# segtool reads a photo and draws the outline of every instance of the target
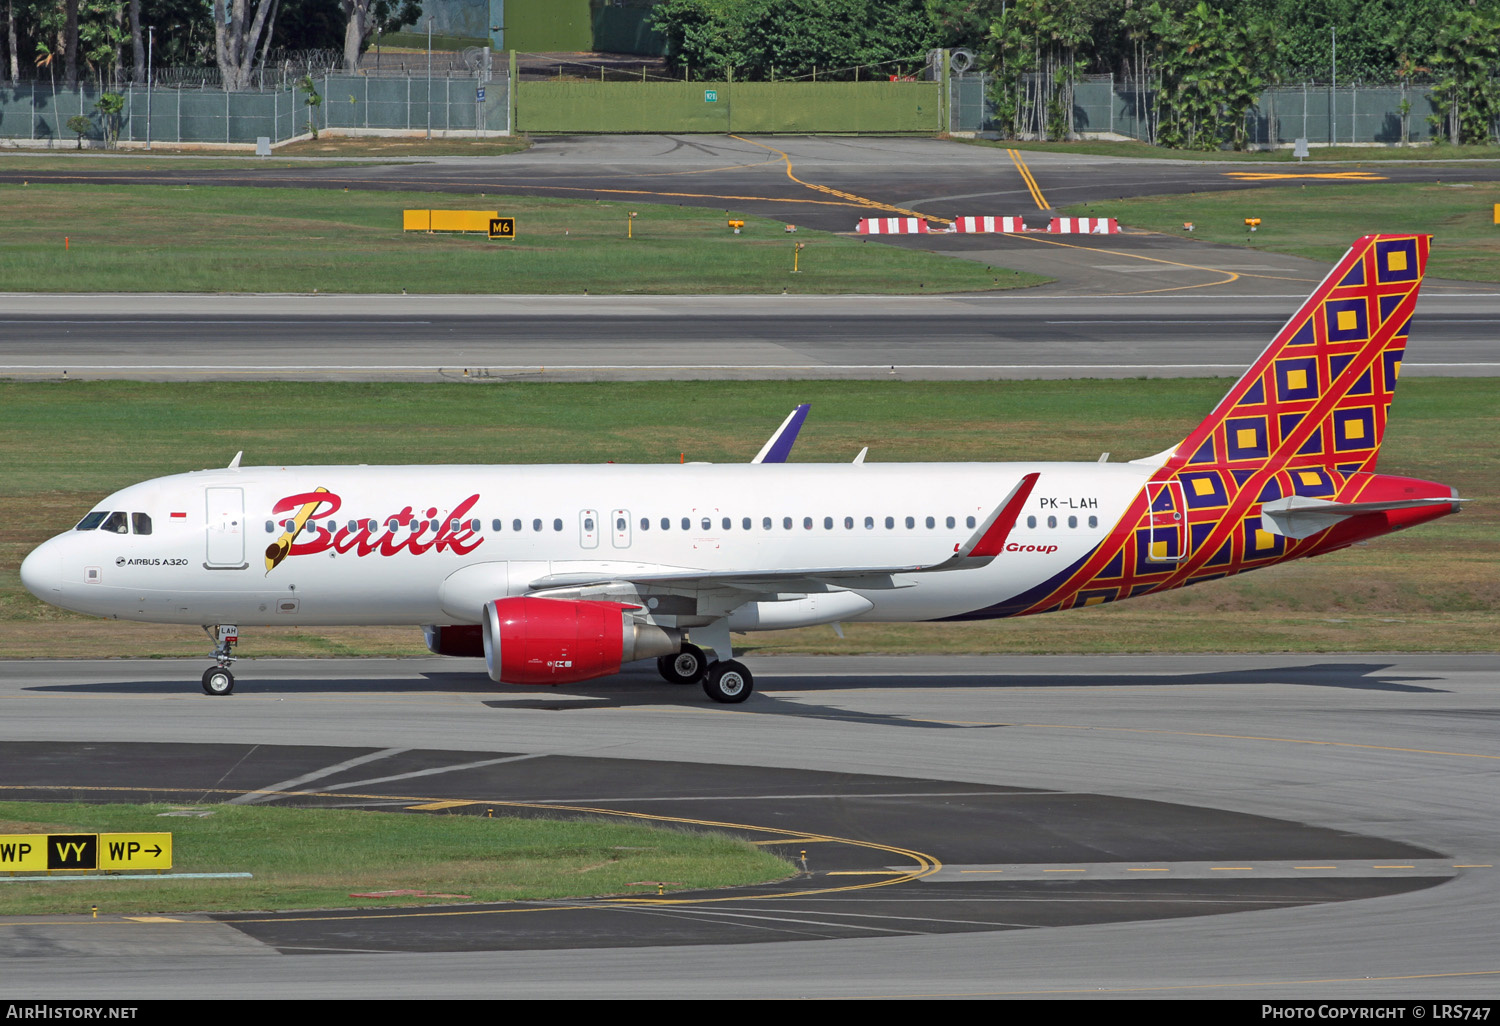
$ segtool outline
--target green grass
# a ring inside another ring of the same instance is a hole
[[[463,383],[441,384],[204,383],[192,386],[118,382],[0,383],[8,429],[0,437],[0,525],[0,657],[204,654],[205,640],[195,628],[104,622],[47,607],[20,588],[17,567],[29,548],[70,526],[107,492],[150,477],[224,464],[241,448],[247,463],[425,463],[438,451],[450,462],[489,462],[501,451],[509,462],[601,462],[747,461],[794,404],[808,400],[814,409],[793,456],[797,462],[846,461],[868,444],[871,462],[1046,459],[1091,461],[1107,448],[1117,461],[1157,452],[1183,437],[1225,392],[1225,379],[979,382],[653,382],[610,384]],[[827,628],[748,637],[756,651],[891,652],[1495,650],[1500,631],[1500,507],[1481,501],[1455,517],[1319,558],[1082,612],[976,624],[848,626],[842,642]],[[1500,414],[1495,379],[1413,379],[1403,380],[1382,451],[1381,471],[1451,484],[1467,497],[1500,494]],[[417,654],[425,650],[412,628],[249,630],[241,655]],[[1411,345],[1421,352],[1420,318]]]
[[[485,157],[502,156],[527,150],[532,142],[524,136],[503,136],[479,138],[439,138],[427,139],[416,136],[347,136],[325,133],[315,140],[305,140],[284,145],[274,151],[278,156],[373,157],[414,158],[441,156],[464,156]]]
[[[308,167],[310,162],[258,157],[251,155],[196,155],[158,151],[84,151],[80,152],[39,154],[35,153],[0,153],[0,172],[45,174],[53,176],[97,172],[101,170],[122,171],[142,171],[147,163],[157,162],[151,170],[187,170],[191,171],[235,169],[271,170]],[[328,167],[352,166],[348,161],[329,160],[316,162],[317,166]]]
[[[1494,206],[1500,202],[1500,182],[1466,183],[1456,168],[1453,182],[1421,183],[1310,184],[1184,195],[1130,198],[1069,207],[1063,213],[1072,216],[1112,216],[1124,226],[1184,236],[1183,222],[1194,223],[1193,238],[1208,242],[1238,245],[1304,257],[1329,265],[1339,259],[1355,237],[1376,232],[1418,232],[1434,234],[1427,276],[1479,281],[1500,281],[1500,227],[1493,223]],[[1243,222],[1246,217],[1260,217],[1258,231],[1250,233]]]
[[[193,806],[0,802],[0,833],[173,833],[173,873],[252,873],[251,879],[149,881],[78,879],[67,882],[0,882],[0,915],[86,912],[94,904],[106,915],[435,904],[464,900],[499,901],[614,895],[655,895],[660,881],[671,891],[732,887],[784,879],[794,871],[784,860],[722,832],[660,828],[641,821],[600,818],[563,820],[505,816],[503,804],[468,806],[470,813],[493,807],[500,816],[379,812],[224,805]],[[434,896],[355,898],[353,892],[418,890]],[[209,815],[162,817],[181,808]]]
[[[1107,140],[1084,140],[1063,142],[954,139],[968,144],[1067,155],[1084,155],[1152,159],[1300,164],[1291,148],[1272,150],[1238,151],[1225,150],[1213,151],[1178,150],[1135,141]],[[1306,163],[1348,162],[1363,163],[1378,161],[1468,160],[1485,161],[1500,159],[1500,146],[1457,146],[1443,144],[1401,147],[1397,145],[1374,147],[1353,146],[1313,147]]]
[[[1045,282],[1037,275],[995,269],[970,261],[809,230],[786,236],[781,223],[747,216],[743,234],[731,234],[725,213],[705,209],[497,195],[180,186],[0,185],[0,204],[8,212],[0,234],[0,286],[9,291],[128,292],[483,293],[921,293],[1001,289]],[[403,208],[482,209],[517,218],[517,239],[493,242],[482,236],[401,231]],[[799,273],[792,274],[794,242],[804,243]],[[631,210],[640,214],[627,230]]]
[[[371,158],[388,157],[399,161],[441,156],[495,157],[523,151],[532,144],[525,136],[473,138],[437,138],[348,135],[325,132],[316,140],[305,140],[276,147],[273,158],[261,158],[247,152],[235,154],[218,153],[206,155],[201,147],[156,142],[150,151],[135,148],[114,150],[61,148],[42,152],[23,150],[0,151],[0,171],[62,173],[108,169],[141,170],[148,162],[170,158],[162,162],[169,168],[196,170],[235,168],[265,170],[308,167],[308,160],[287,161],[284,157],[321,157],[316,165],[327,167],[350,166],[337,158]]]

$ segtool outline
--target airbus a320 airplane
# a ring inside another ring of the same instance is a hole
[[[1206,419],[1170,450],[1127,463],[885,464],[790,464],[762,456],[753,465],[239,467],[180,474],[133,485],[105,498],[72,529],[38,546],[20,568],[25,587],[51,604],[104,617],[206,626],[216,645],[204,692],[228,696],[238,625],[422,624],[433,653],[484,658],[491,679],[514,684],[563,684],[615,674],[626,662],[653,657],[669,682],[701,685],[716,702],[742,702],[752,693],[752,673],[732,656],[730,634],[851,621],[963,620],[1028,615],[1121,600],[1332,551],[1456,512],[1461,500],[1445,485],[1376,473],[1376,463],[1430,243],[1426,235],[1373,235],[1360,238]]]

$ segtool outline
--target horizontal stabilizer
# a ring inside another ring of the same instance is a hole
[[[1450,504],[1456,507],[1466,500],[1453,496],[1380,501],[1343,503],[1314,497],[1295,495],[1263,503],[1261,510],[1263,526],[1271,533],[1294,539],[1306,538],[1325,530],[1352,516],[1363,514]]]

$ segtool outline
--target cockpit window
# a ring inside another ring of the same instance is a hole
[[[131,514],[133,533],[137,535],[150,535],[152,532],[152,522],[151,517],[146,513],[136,512]]]
[[[93,511],[88,514],[76,525],[75,530],[82,531],[87,531],[96,529],[108,514],[106,511]]]
[[[127,534],[129,530],[127,514],[122,511],[110,512],[98,530],[120,534]]]

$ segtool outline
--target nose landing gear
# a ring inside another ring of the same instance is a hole
[[[212,696],[227,696],[233,693],[234,677],[228,667],[237,657],[231,653],[238,640],[237,626],[226,624],[219,625],[204,625],[204,630],[215,643],[215,647],[212,653],[216,665],[205,671],[202,678],[202,687],[205,694]]]

